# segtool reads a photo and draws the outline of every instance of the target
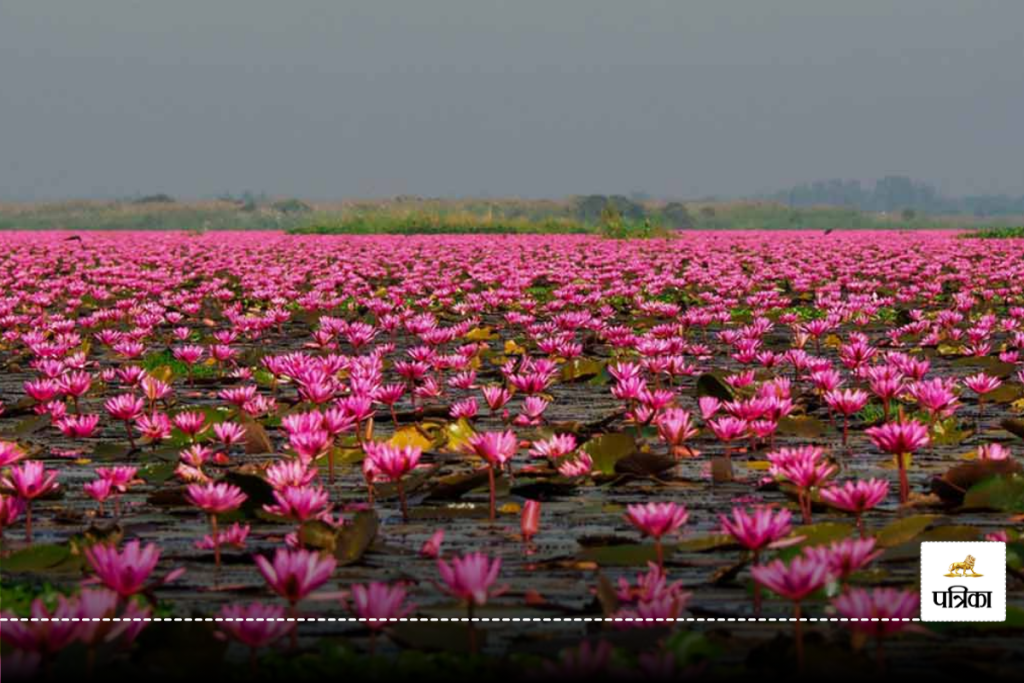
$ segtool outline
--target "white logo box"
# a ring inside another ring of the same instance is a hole
[[[925,622],[976,621],[1006,621],[1006,548],[1003,542],[921,542],[921,620]],[[974,557],[973,571],[954,567],[954,576],[949,576],[952,565],[964,563],[968,556]]]

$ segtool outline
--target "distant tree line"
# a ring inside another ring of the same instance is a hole
[[[976,195],[960,197],[947,197],[942,195],[933,187],[905,176],[891,175],[876,181],[873,187],[867,187],[855,180],[832,179],[803,184],[772,194],[768,198],[791,207],[833,206],[848,207],[870,212],[915,212],[929,214],[946,214],[984,216],[1024,215],[1024,196],[996,195]]]
[[[574,218],[582,223],[590,225],[605,225],[619,220],[629,223],[638,223],[653,224],[663,228],[674,229],[686,229],[695,227],[695,221],[685,205],[679,202],[671,202],[658,206],[654,206],[623,195],[595,195],[577,196],[573,202]]]

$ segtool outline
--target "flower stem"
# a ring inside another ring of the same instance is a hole
[[[488,469],[489,477],[490,498],[489,519],[492,523],[496,518],[496,488],[494,467],[490,465]]]
[[[804,651],[803,651],[801,606],[799,601],[794,602],[794,635],[798,672],[802,675],[804,668]]]

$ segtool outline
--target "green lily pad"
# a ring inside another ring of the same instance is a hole
[[[590,455],[593,461],[593,469],[608,474],[613,474],[615,470],[615,464],[620,460],[634,453],[637,449],[635,441],[631,434],[619,432],[598,435],[583,445],[582,449]]]
[[[910,541],[928,528],[935,520],[939,519],[939,515],[916,515],[894,521],[881,529],[875,534],[877,544],[881,547],[892,547]]]
[[[975,484],[967,492],[964,498],[963,507],[970,509],[989,509],[1017,513],[1024,512],[1024,476],[1017,474],[1011,474],[993,477]]]
[[[696,383],[696,397],[699,398],[707,396],[711,396],[717,398],[722,401],[732,401],[734,397],[734,391],[724,380],[721,375],[711,372],[700,374]]]
[[[4,558],[2,562],[2,569],[7,572],[40,572],[57,566],[71,557],[71,550],[68,545],[40,544],[16,552]]]

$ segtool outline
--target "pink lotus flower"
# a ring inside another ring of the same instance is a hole
[[[275,489],[282,489],[288,487],[304,487],[311,483],[317,476],[317,468],[311,468],[305,463],[300,460],[280,460],[266,469],[265,476],[266,480]]]
[[[471,420],[477,416],[478,412],[478,405],[475,398],[471,397],[461,401],[457,401],[452,404],[449,413],[450,417],[454,420],[463,419]]]
[[[77,415],[63,418],[57,421],[56,425],[61,432],[66,436],[72,438],[84,438],[93,436],[99,423],[99,416],[95,415]]]
[[[840,541],[835,541],[828,546],[812,546],[805,549],[805,555],[819,560],[827,564],[830,573],[837,579],[845,580],[854,572],[862,568],[882,554],[882,550],[875,550],[875,538],[864,538],[862,539],[844,539]]]
[[[699,431],[694,427],[691,414],[687,411],[676,408],[671,408],[665,410],[656,420],[659,437],[670,445],[672,454],[678,457],[687,451],[684,446],[685,441],[697,435]]]
[[[506,587],[494,588],[501,566],[500,557],[492,560],[482,553],[477,552],[453,558],[450,564],[442,559],[437,562],[438,570],[445,585],[443,589],[454,597],[466,601],[469,608],[469,617],[473,617],[473,606],[484,606],[490,598],[505,593]]]
[[[688,513],[685,506],[671,502],[663,503],[653,503],[635,504],[627,506],[626,519],[645,535],[654,538],[657,558],[659,568],[663,566],[662,537],[675,532],[685,524],[688,518]]]
[[[1010,450],[1001,444],[993,442],[993,443],[980,445],[977,450],[978,459],[982,461],[1002,461],[1010,459],[1013,456]]]
[[[928,381],[921,381],[910,384],[906,388],[908,395],[918,402],[920,406],[930,413],[932,422],[953,415],[958,407],[958,398],[955,381],[950,381],[939,378]]]
[[[18,465],[11,467],[6,476],[0,477],[0,488],[11,489],[25,504],[26,526],[26,540],[30,545],[32,541],[32,504],[35,499],[46,495],[59,489],[56,472],[47,472],[42,462],[31,460]]]
[[[987,375],[983,372],[978,373],[967,377],[963,380],[965,385],[981,397],[993,391],[1003,384],[999,378]]]
[[[25,453],[18,444],[12,442],[0,441],[0,469],[14,464],[25,457]]]
[[[877,479],[847,481],[841,486],[835,485],[819,489],[819,495],[822,501],[831,506],[852,513],[856,516],[856,524],[863,537],[864,531],[862,521],[862,516],[864,512],[877,506],[888,494],[889,482]]]
[[[34,653],[38,655],[53,656],[78,640],[80,627],[76,620],[77,614],[76,605],[63,596],[59,596],[55,609],[49,609],[42,598],[35,598],[31,603],[29,619],[20,620],[8,611],[0,612],[5,620],[0,623],[0,640],[19,651]],[[3,672],[9,676],[7,665],[9,653],[5,652],[3,656]]]
[[[719,440],[724,441],[726,445],[726,458],[731,454],[731,443],[736,440],[742,438],[747,434],[748,428],[746,420],[730,416],[726,416],[718,419],[709,421],[708,426]]]
[[[187,367],[189,384],[193,384],[193,366],[202,358],[204,351],[202,347],[198,345],[183,345],[172,348],[172,354],[175,359],[185,363]]]
[[[104,405],[107,412],[114,419],[125,422],[125,429],[130,443],[133,449],[135,447],[134,436],[131,429],[131,422],[143,414],[145,407],[145,401],[141,398],[136,397],[132,394],[121,394],[106,401]]]
[[[490,503],[490,520],[494,521],[496,514],[496,503],[495,470],[504,467],[518,451],[518,442],[513,431],[509,430],[504,432],[489,432],[474,434],[469,438],[466,448],[471,452],[485,460],[489,465]]]
[[[824,400],[829,405],[830,409],[839,413],[844,416],[842,445],[846,446],[848,442],[849,417],[862,409],[867,404],[869,397],[866,392],[855,389],[840,390],[836,389],[824,394]]]
[[[197,411],[186,411],[176,414],[172,419],[172,423],[194,443],[195,439],[209,427],[205,423],[206,416],[201,412]]]
[[[1,542],[4,529],[14,523],[25,508],[25,504],[21,499],[14,497],[0,494],[0,540]]]
[[[896,456],[899,470],[900,486],[900,503],[905,504],[909,499],[909,483],[907,475],[907,466],[910,455],[919,449],[928,445],[930,441],[927,427],[914,420],[909,421],[888,423],[881,426],[867,429],[866,433],[875,445],[884,451]]]
[[[97,544],[84,549],[85,557],[100,581],[108,588],[115,592],[122,598],[127,598],[146,589],[145,583],[157,565],[161,552],[156,544],[148,544],[143,548],[137,539],[125,544],[123,552],[119,552],[113,545]],[[168,583],[184,573],[184,568],[170,572],[160,583]]]
[[[983,372],[964,378],[964,384],[978,395],[979,404],[978,421],[980,430],[981,417],[984,410],[985,396],[1001,386],[1003,382],[998,378],[987,375]]]
[[[400,585],[391,585],[381,582],[372,582],[368,584],[356,584],[351,586],[352,603],[353,611],[371,629],[378,630],[384,627],[388,622],[404,618],[415,610],[415,606],[406,602],[407,596],[405,588]]]
[[[801,602],[815,591],[823,587],[831,578],[829,565],[819,557],[801,555],[794,558],[788,566],[781,560],[776,560],[766,565],[755,566],[751,570],[752,576],[757,583],[794,602],[794,635],[799,670],[803,670],[803,645],[801,625]]]
[[[523,504],[521,519],[521,534],[525,542],[529,543],[539,530],[540,524],[540,519],[541,505],[538,501],[532,500],[528,500]]]
[[[577,449],[577,442],[575,438],[572,434],[557,434],[545,440],[540,440],[533,442],[530,451],[531,456],[535,458],[546,458],[551,461],[556,461],[571,453]]]
[[[567,478],[581,477],[585,476],[591,472],[593,465],[592,457],[587,452],[580,450],[574,458],[567,459],[560,463],[557,468],[560,475]]]
[[[297,623],[285,621],[285,610],[279,606],[254,602],[246,605],[236,603],[223,606],[218,614],[218,638],[230,638],[249,648],[251,669],[255,668],[255,659],[256,651],[275,643],[295,629]],[[251,670],[252,675],[257,672]]]
[[[513,395],[510,391],[499,385],[494,385],[485,387],[481,389],[488,407],[492,413],[496,412],[506,405]]]
[[[797,555],[788,566],[781,560],[776,560],[768,564],[756,566],[751,569],[752,577],[759,583],[776,593],[798,604],[810,594],[824,586],[831,578],[831,568],[821,556]]]
[[[418,447],[409,445],[398,447],[385,443],[366,442],[363,446],[364,450],[374,471],[396,484],[399,495],[403,521],[408,521],[408,513],[405,490],[403,485],[402,478],[416,468],[423,451]]]
[[[243,525],[236,522],[229,527],[217,533],[216,536],[210,534],[195,542],[195,548],[203,550],[216,550],[224,546],[229,546],[240,550],[245,548],[248,536],[251,529],[249,524]]]
[[[837,468],[822,461],[825,452],[820,448],[812,446],[805,446],[791,449],[785,448],[768,454],[768,458],[771,463],[770,473],[774,476],[790,481],[797,489],[799,502],[804,523],[811,523],[811,498],[812,490],[820,487],[835,473]]]
[[[99,478],[83,485],[83,489],[87,495],[99,503],[100,510],[100,514],[103,514],[103,504],[111,495],[114,491],[110,479]]]
[[[831,602],[841,617],[850,620],[849,625],[852,630],[875,637],[877,641],[877,662],[880,672],[884,670],[882,641],[887,636],[904,630],[912,626],[909,621],[917,616],[919,608],[919,595],[915,592],[890,588],[875,588],[870,591],[859,588],[846,591]]]
[[[239,487],[225,483],[190,484],[186,491],[186,498],[190,503],[206,512],[209,517],[211,529],[211,537],[214,543],[215,565],[219,569],[220,563],[220,539],[217,523],[217,516],[237,509],[248,498]]]
[[[160,412],[156,412],[151,414],[143,414],[135,421],[135,425],[145,439],[154,444],[171,436],[172,430],[172,424],[170,418],[164,413]]]
[[[752,515],[740,507],[733,507],[731,518],[720,515],[723,533],[730,535],[740,544],[755,553],[755,565],[758,553],[789,534],[791,530],[791,513],[784,509],[776,511],[766,506],[754,507]]]
[[[440,556],[441,546],[443,542],[445,534],[444,529],[437,529],[422,546],[419,553],[421,557],[435,559]]]
[[[290,486],[280,489],[276,489],[273,493],[275,500],[275,504],[265,504],[263,507],[266,512],[293,520],[300,523],[317,517],[330,509],[329,496],[327,491],[323,487],[301,486]]]
[[[324,583],[331,577],[337,563],[333,557],[302,549],[293,550],[278,548],[272,561],[263,556],[256,556],[255,560],[258,569],[272,590],[290,603],[294,614],[295,605]]]
[[[185,498],[193,505],[212,515],[222,514],[237,509],[248,497],[236,486],[225,483],[209,483],[207,484],[193,484],[187,487]]]

